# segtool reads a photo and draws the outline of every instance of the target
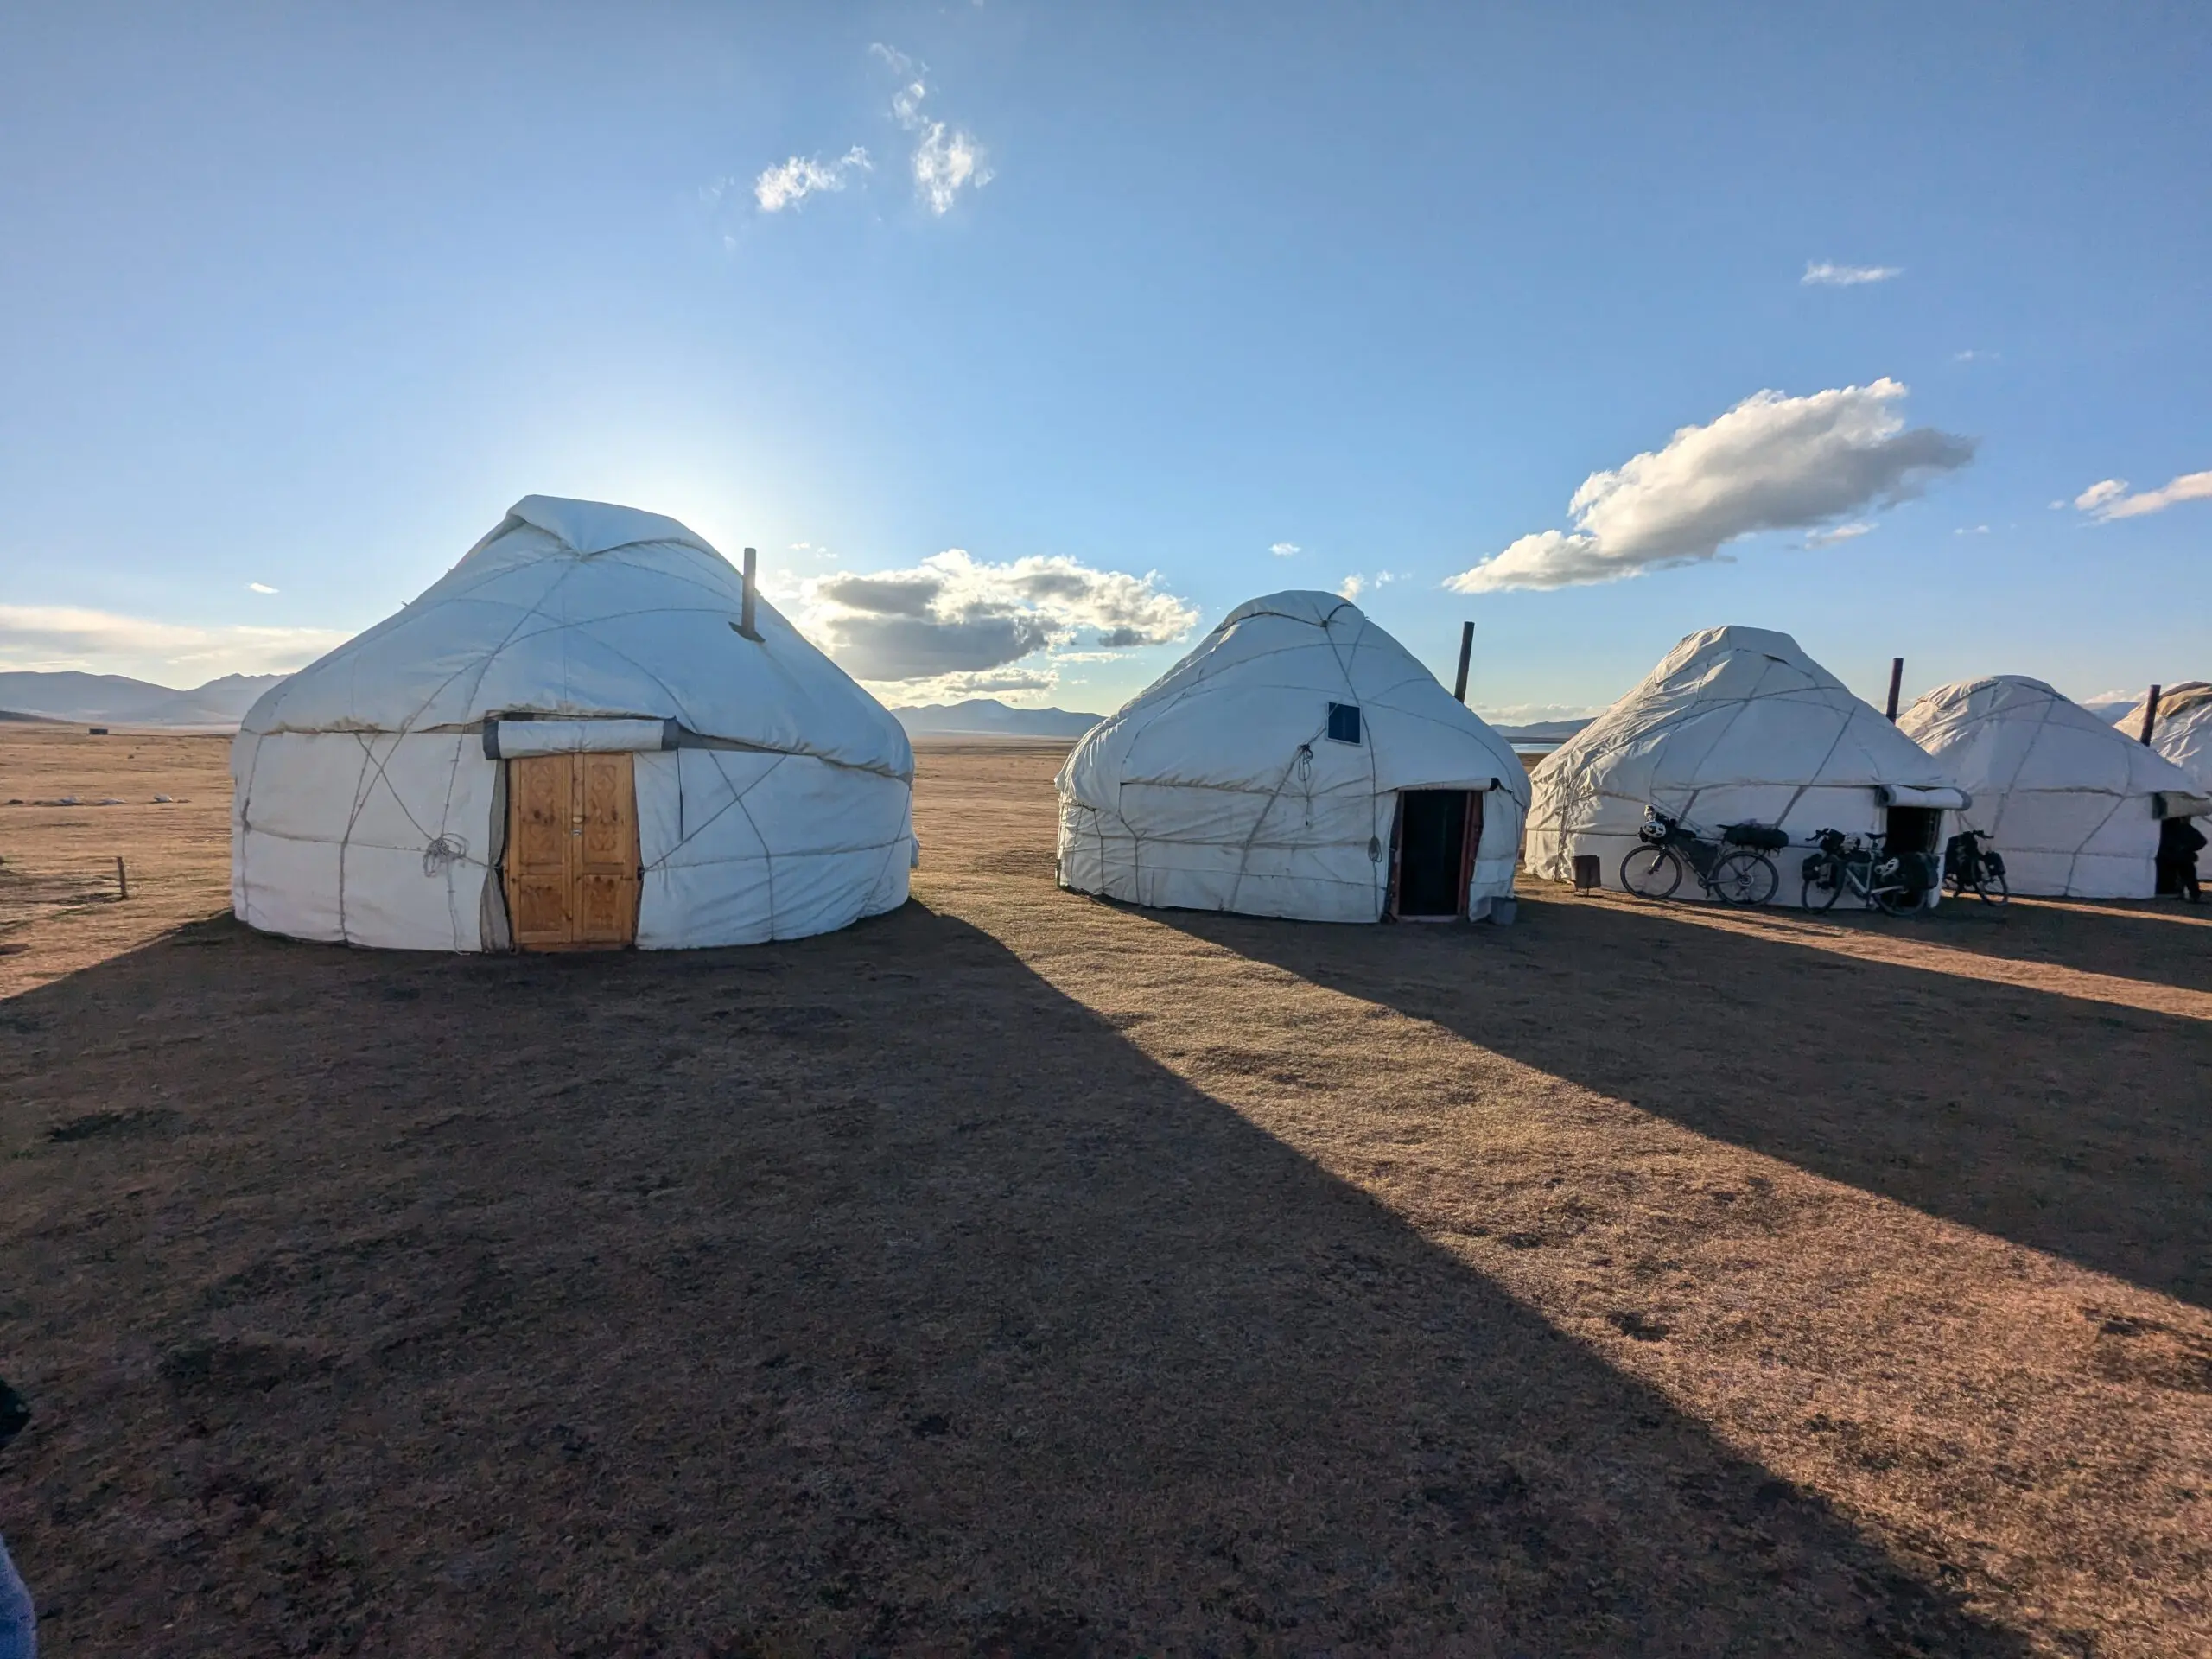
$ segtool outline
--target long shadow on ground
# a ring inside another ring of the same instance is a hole
[[[1840,909],[1828,917],[1847,925],[1904,928],[1907,938],[2012,961],[2044,963],[2201,992],[2212,992],[2212,912],[2171,900],[2131,904],[2065,901],[2063,906],[2025,900],[1995,908],[1970,899],[1947,901],[1931,915],[1903,922],[1863,912],[1854,916]]]
[[[564,960],[399,957],[276,942],[218,923],[2,1005],[3,1165],[7,1360],[41,1416],[4,1466],[0,1517],[67,1651],[740,1652],[759,1646],[1008,1652],[1373,1649],[1479,1653],[2013,1653],[2018,1648],[1881,1555],[1832,1512],[1768,1474],[1420,1239],[1388,1212],[1192,1089],[975,929],[917,906],[837,937],[741,952]]]
[[[2212,1116],[2203,1110],[2202,1081],[2212,1062],[2212,1024],[1853,957],[1683,922],[1662,906],[1525,898],[1516,929],[1321,928],[1198,912],[1147,912],[1163,924],[1306,979],[1446,1027],[1477,1045],[1719,1139],[2198,1304],[2212,1303]],[[1700,1063],[1682,1064],[1686,1039]]]

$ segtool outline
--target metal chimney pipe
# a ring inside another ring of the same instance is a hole
[[[745,638],[757,641],[761,638],[756,630],[757,557],[756,549],[749,546],[743,549],[741,619],[740,631]]]
[[[1475,625],[1471,620],[1463,623],[1454,690],[1454,697],[1464,704],[1466,700],[1467,687]]]
[[[2162,685],[2154,683],[2150,688],[2145,706],[2139,734],[2139,742],[2146,747],[2152,744],[2155,722],[2162,690]]]
[[[1899,657],[1893,658],[1888,688],[1885,717],[1893,725],[1897,718],[1904,659]]]

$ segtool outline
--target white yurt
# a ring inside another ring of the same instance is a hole
[[[1332,594],[1291,590],[1239,606],[1172,671],[1081,740],[1059,772],[1058,874],[1063,887],[1141,905],[1334,922],[1486,918],[1493,899],[1510,895],[1528,791],[1524,768],[1509,745],[1440,685],[1427,668],[1351,603]]]
[[[2152,730],[2152,747],[2190,775],[2199,792],[2212,793],[2212,683],[2184,682],[2163,689]],[[2118,729],[2130,737],[2140,737],[2144,709],[2139,704],[2118,723]]]
[[[1941,854],[1947,831],[1943,816],[1969,804],[1952,773],[1803,652],[1787,633],[1726,626],[1688,635],[1635,689],[1542,762],[1534,775],[1525,861],[1533,874],[1570,881],[1575,855],[1597,855],[1604,885],[1619,888],[1621,860],[1634,849],[1649,804],[1710,838],[1732,823],[1777,825],[1802,844],[1823,828],[1858,836],[1888,835],[1892,849]],[[1801,895],[1802,857],[1791,849],[1773,855],[1779,880],[1774,902],[1795,904]],[[1678,897],[1699,897],[1695,883],[1685,883]]]
[[[768,606],[759,602],[748,636],[745,579],[709,544],[675,519],[606,504],[528,496],[431,588],[399,612],[273,688],[248,713],[233,746],[233,906],[251,926],[304,939],[438,950],[728,945],[820,933],[902,904],[912,862],[912,748],[899,722]]]
[[[2185,772],[2154,751],[2039,681],[2019,676],[1994,676],[1939,687],[1919,698],[1899,719],[1899,728],[1947,766],[1973,798],[1965,822],[2003,856],[2010,891],[2021,894],[2094,898],[2152,897],[2163,820],[2211,810]]]

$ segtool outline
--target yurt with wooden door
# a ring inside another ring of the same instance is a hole
[[[251,926],[303,939],[448,951],[727,945],[817,934],[903,904],[913,856],[911,747],[898,721],[758,596],[713,546],[674,519],[607,504],[529,496],[433,587],[399,612],[273,688],[248,713],[233,746],[233,908]]]
[[[2190,818],[2212,810],[2188,774],[2152,749],[2037,680],[2019,676],[1994,676],[1939,687],[1919,698],[1899,719],[1899,729],[1945,765],[1970,794],[1974,807],[1964,819],[2002,855],[2010,891],[2024,895],[2148,899],[2157,891],[2156,862],[2166,820]]]
[[[1622,859],[1636,847],[1648,806],[1711,838],[1737,823],[1776,826],[1802,844],[1821,829],[1888,839],[1891,849],[1940,855],[1948,831],[1946,818],[1969,802],[1954,775],[1780,632],[1725,626],[1688,635],[1635,689],[1542,762],[1534,773],[1525,859],[1532,874],[1560,881],[1573,880],[1576,856],[1596,856],[1602,885],[1618,889]],[[1780,880],[1774,901],[1794,905],[1801,895],[1802,857],[1783,852],[1774,858]],[[1685,884],[1678,897],[1698,897],[1695,884]]]
[[[1082,739],[1059,772],[1058,878],[1063,887],[1141,905],[1332,922],[1481,919],[1510,891],[1529,785],[1511,747],[1441,687],[1427,668],[1351,603],[1332,594],[1292,590],[1240,605],[1172,671]]]

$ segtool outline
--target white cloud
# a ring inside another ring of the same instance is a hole
[[[1065,556],[1030,556],[1006,563],[988,563],[955,548],[935,555],[910,569],[813,577],[802,583],[797,620],[857,678],[874,683],[918,682],[1001,670],[1036,654],[1078,645],[1111,652],[1167,643],[1185,637],[1198,618],[1196,608],[1160,588],[1158,575],[1101,571]]]
[[[247,584],[248,590],[256,594],[266,595],[276,594],[278,590],[274,587],[257,582],[251,582]]]
[[[1901,267],[1845,265],[1827,262],[1808,262],[1800,285],[1821,286],[1853,286],[1876,283],[1891,280],[1903,274]]]
[[[957,129],[949,133],[944,122],[930,123],[912,156],[912,168],[918,191],[935,214],[943,215],[955,204],[960,189],[971,182],[978,188],[990,182],[995,175],[983,161],[982,153],[969,133]]]
[[[1287,541],[1280,541],[1271,544],[1268,550],[1271,554],[1279,557],[1288,557],[1297,556],[1301,550],[1300,545]]]
[[[1400,579],[1400,573],[1383,570],[1372,574],[1357,573],[1344,576],[1335,591],[1348,601],[1357,601],[1362,593],[1388,585]]]
[[[0,605],[0,667],[19,670],[75,670],[128,674],[161,681],[177,673],[201,681],[231,673],[269,673],[295,670],[344,642],[346,633],[318,628],[173,624],[86,608]]]
[[[1990,533],[1990,526],[1986,524],[1972,526],[1964,526],[1955,528],[1954,536],[1984,535]]]
[[[2130,494],[2126,480],[2108,479],[2097,482],[2074,499],[2074,506],[2092,513],[2100,522],[2155,513],[2186,501],[2212,499],[2212,470],[2178,475],[2161,488]]]
[[[1807,535],[1805,544],[1808,549],[1819,549],[1833,545],[1871,533],[1875,525],[1865,521],[1853,521]]]
[[[1057,671],[1049,664],[1039,668],[1008,668],[976,671],[960,671],[913,680],[861,682],[880,701],[893,708],[951,702],[981,697],[993,697],[1016,706],[1041,706],[1045,696],[1056,690],[1060,683]]]
[[[1764,531],[1810,528],[1910,499],[1933,476],[1966,466],[1974,453],[1976,441],[1929,428],[1907,429],[1896,406],[1908,394],[1905,385],[1885,377],[1865,387],[1847,386],[1796,398],[1763,390],[1706,426],[1680,428],[1661,451],[1637,454],[1617,470],[1594,473],[1575,492],[1567,509],[1577,528],[1528,534],[1445,584],[1460,592],[1552,588],[1615,580],[1649,570],[1712,560],[1731,540]]]
[[[1994,351],[1977,349],[1965,349],[1954,353],[1953,361],[1961,364],[1978,361],[2001,361],[2001,353]]]
[[[816,157],[792,156],[779,165],[764,169],[754,181],[753,191],[761,212],[774,213],[800,202],[810,194],[842,192],[850,173],[872,171],[872,163],[865,148],[855,145],[842,156],[827,163]]]
[[[894,48],[877,41],[869,48],[903,82],[891,98],[893,120],[916,138],[910,162],[918,196],[935,215],[949,213],[964,188],[982,188],[995,179],[980,143],[968,130],[931,117],[923,107],[930,90],[925,79],[925,68]]]

